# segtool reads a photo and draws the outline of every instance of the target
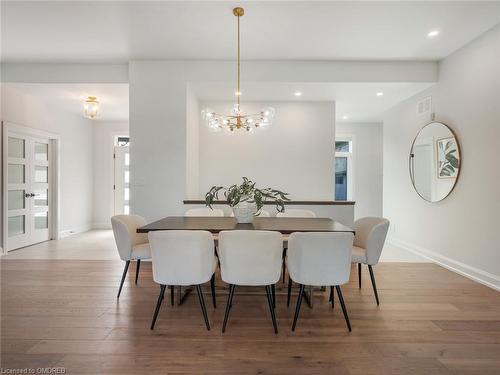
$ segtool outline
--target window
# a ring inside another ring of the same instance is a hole
[[[122,136],[118,136],[116,141],[116,145],[120,147],[125,147],[129,146],[129,137]]]
[[[352,200],[353,182],[352,174],[353,164],[352,156],[353,154],[353,140],[349,137],[339,137],[335,143],[335,200]]]

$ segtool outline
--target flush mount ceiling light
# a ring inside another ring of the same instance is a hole
[[[88,98],[84,101],[83,105],[84,109],[84,115],[86,118],[93,119],[97,118],[100,103],[99,102],[95,96],[88,96]]]
[[[430,38],[432,38],[438,35],[439,35],[439,30],[433,30],[431,31],[426,35]]]
[[[293,94],[298,97],[302,96],[302,92],[298,91],[297,91]]]
[[[240,19],[244,14],[244,9],[239,7],[233,9],[233,13],[237,18],[237,87],[235,94],[237,101],[232,110],[232,114],[228,115],[219,114],[209,109],[204,109],[202,112],[202,116],[209,128],[215,131],[224,130],[232,132],[236,129],[243,129],[250,133],[255,129],[270,125],[276,111],[271,107],[267,107],[255,114],[246,114],[241,110],[240,105],[241,90],[240,89]]]
[[[345,120],[349,119],[350,118],[346,115],[344,115],[343,118]]]
[[[376,95],[378,97],[380,97],[384,95],[385,94],[381,91],[379,92],[377,92]]]

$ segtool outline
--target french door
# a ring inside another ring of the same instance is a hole
[[[9,132],[7,144],[7,221],[8,251],[50,239],[50,229],[51,213],[49,209],[49,199],[51,192],[52,168],[50,164],[51,156],[51,149],[49,139],[38,138]]]

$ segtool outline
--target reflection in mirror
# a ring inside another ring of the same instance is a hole
[[[424,199],[430,202],[437,202],[447,197],[453,189],[459,174],[460,166],[460,151],[458,141],[449,127],[441,123],[433,122],[421,129],[414,140],[410,154],[410,174],[413,185],[418,194]]]

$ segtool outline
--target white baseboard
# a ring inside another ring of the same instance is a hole
[[[111,223],[93,223],[92,225],[92,229],[110,229],[112,228]]]
[[[92,229],[92,225],[88,224],[86,225],[71,229],[62,231],[59,232],[59,238],[61,239],[75,234],[82,233],[88,231]]]
[[[500,277],[483,270],[478,269],[474,267],[455,260],[419,246],[411,244],[396,238],[391,238],[387,241],[392,245],[420,256],[426,258],[439,265],[445,268],[491,288],[500,291]]]

